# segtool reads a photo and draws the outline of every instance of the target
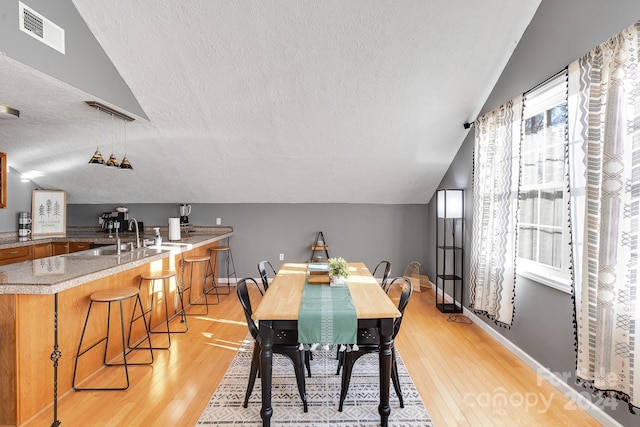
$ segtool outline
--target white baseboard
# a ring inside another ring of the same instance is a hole
[[[477,324],[481,328],[522,361],[546,380],[564,395],[576,406],[583,409],[596,420],[604,426],[611,427],[623,427],[621,424],[599,407],[576,390],[571,387],[561,378],[542,365],[536,360],[495,330],[483,320],[470,310],[464,307],[464,314]],[[620,401],[621,406],[627,403]]]

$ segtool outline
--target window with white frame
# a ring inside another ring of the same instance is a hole
[[[567,141],[568,117],[567,92],[567,76],[564,71],[536,89],[525,94],[522,120],[520,162],[521,169],[519,201],[517,274],[551,286],[566,292],[570,292],[569,253],[569,234],[567,218],[568,197],[565,152]]]

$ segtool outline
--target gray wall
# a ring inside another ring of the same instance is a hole
[[[640,19],[640,2],[632,0],[603,1],[599,0],[544,0],[482,110],[487,112],[540,83],[595,47]],[[529,280],[518,277],[516,285],[515,316],[511,329],[496,327],[491,320],[484,320],[495,330],[553,372],[570,375],[567,382],[578,391],[586,390],[575,385],[575,361],[573,307],[570,295]],[[473,129],[471,129],[439,188],[467,188],[466,226],[467,232],[466,248],[470,247],[469,233],[472,225],[471,194],[471,176],[473,145]],[[621,402],[615,410],[603,408],[624,426],[640,424],[640,416],[630,414],[627,405]],[[428,259],[434,260],[435,237],[428,233]],[[429,210],[434,219],[435,201],[432,197]],[[435,271],[433,260],[428,267],[429,272]],[[466,259],[467,279],[469,255]]]
[[[407,264],[415,259],[424,265],[426,246],[427,205],[332,204],[194,204],[189,219],[193,225],[216,225],[216,218],[221,218],[222,224],[232,226],[235,230],[230,242],[233,251],[238,277],[257,277],[257,262],[267,258],[277,269],[282,263],[279,259],[279,254],[284,253],[286,262],[299,262],[308,260],[316,233],[321,230],[330,247],[329,255],[342,257],[350,261],[362,261],[372,270],[380,260],[389,260],[392,264],[392,274],[402,275]],[[178,204],[129,204],[129,215],[144,223],[145,231],[154,226],[166,226],[170,217],[178,217]],[[97,226],[99,213],[113,211],[114,205],[68,205],[67,223],[71,226]]]
[[[11,231],[17,232],[18,226],[18,212],[24,211],[31,212],[31,191],[38,188],[31,182],[20,182],[20,173],[9,167],[7,177],[7,209],[0,209],[0,232]],[[10,163],[10,158],[7,159]]]

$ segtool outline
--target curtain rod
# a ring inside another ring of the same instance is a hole
[[[542,86],[554,78],[561,73],[566,72],[567,72],[569,66],[565,66],[559,71],[553,74],[549,77],[544,80],[540,83],[531,88],[523,93],[523,95],[527,95],[526,94],[535,90]],[[467,122],[463,123],[464,130],[465,129],[469,129],[474,124],[475,120],[471,122]]]
[[[525,95],[539,88],[550,81],[555,78],[560,74],[562,73],[566,73],[568,70],[568,66],[565,66],[564,68],[557,72],[553,74],[549,77],[540,83],[536,85],[530,89],[524,92],[523,95]]]

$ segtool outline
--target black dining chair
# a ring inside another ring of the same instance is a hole
[[[342,374],[342,380],[339,407],[340,413],[343,408],[343,404],[347,394],[354,364],[362,356],[370,353],[379,352],[379,335],[376,328],[368,328],[366,329],[358,329],[357,342],[359,349],[354,351],[340,353],[339,362],[339,370],[341,364],[343,365]],[[401,324],[404,317],[404,311],[409,301],[412,294],[412,288],[410,280],[405,277],[398,277],[390,281],[388,286],[389,290],[400,287],[400,294],[397,308],[402,315],[394,321],[393,336],[394,341],[400,329]],[[400,386],[396,359],[395,344],[391,348],[392,354],[392,362],[391,377],[395,391],[400,403],[400,407],[404,408],[404,403]],[[394,294],[390,290],[388,294]]]
[[[271,263],[267,260],[263,260],[258,263],[258,270],[262,281],[264,293],[268,288],[269,284],[268,280],[269,278],[268,274],[272,274],[272,277],[276,275],[276,272]]]
[[[382,261],[378,263],[378,264],[375,268],[372,275],[375,277],[379,269],[382,273],[382,277],[381,286],[386,292],[386,288],[387,280],[390,274],[391,270],[391,263],[388,261]]]
[[[242,306],[249,331],[254,340],[254,344],[248,384],[243,406],[246,408],[256,380],[260,365],[260,340],[258,327],[252,319],[253,312],[248,284],[256,286],[260,290],[258,283],[252,278],[243,278],[237,282],[236,287],[238,297]],[[273,353],[283,355],[289,358],[293,362],[298,390],[304,407],[304,413],[308,410],[305,386],[305,352],[299,349],[299,345],[296,334],[284,333],[279,333],[282,331],[275,331],[274,336]]]

